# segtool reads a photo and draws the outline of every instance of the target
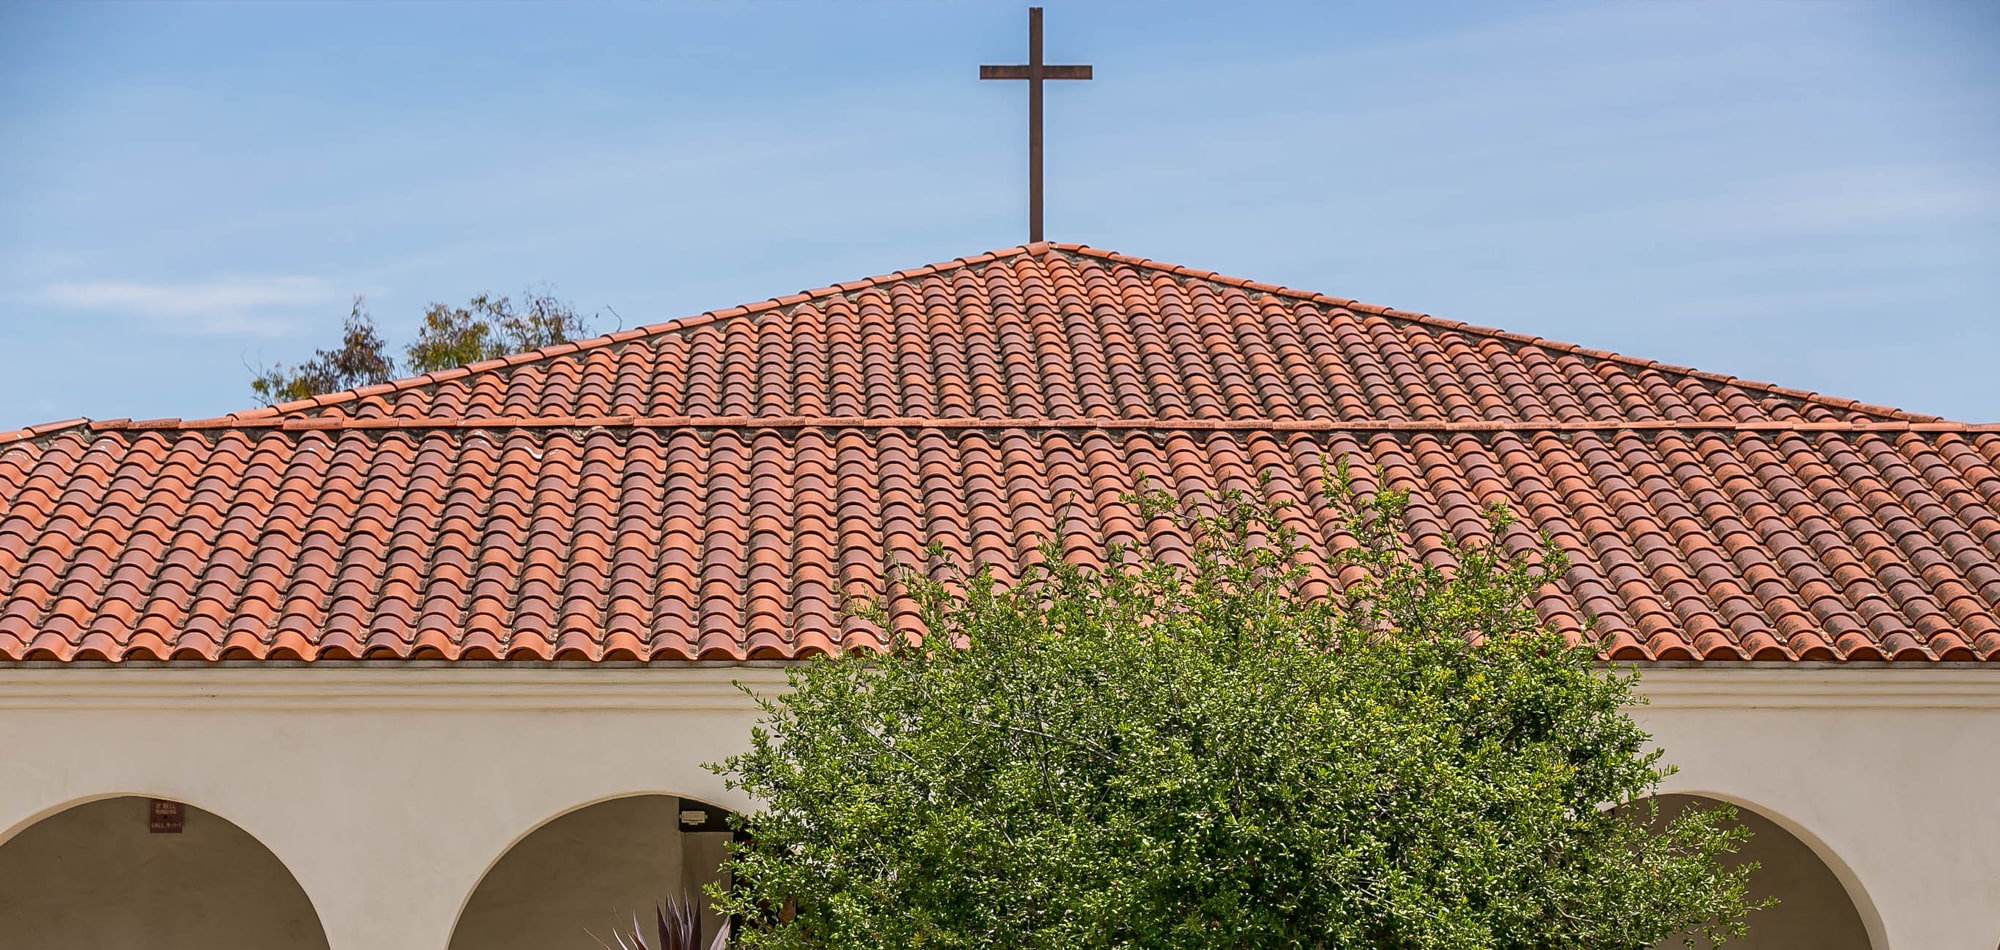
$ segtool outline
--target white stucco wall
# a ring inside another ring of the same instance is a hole
[[[1641,687],[1652,703],[1634,712],[1681,770],[1662,784],[1663,791],[1703,795],[1751,807],[1812,847],[1847,887],[1878,950],[1989,950],[2000,945],[2000,817],[1992,810],[1993,792],[2000,787],[2000,669],[1972,667],[1919,669],[1868,667],[1797,669],[1758,665],[1735,669],[1657,668],[1645,671]]]
[[[754,712],[732,679],[770,688],[783,684],[783,670],[767,667],[595,669],[318,665],[311,667],[0,668],[0,733],[11,736],[0,764],[0,840],[77,800],[125,793],[180,800],[228,818],[275,853],[312,899],[333,950],[445,950],[459,912],[485,873],[511,846],[550,819],[595,802],[644,793],[681,795],[741,809],[747,802],[702,767],[745,743]]]
[[[0,667],[0,842],[71,804],[122,793],[180,800],[225,817],[264,844],[290,870],[316,909],[333,950],[443,950],[473,889],[509,848],[549,820],[595,802],[647,793],[687,796],[738,809],[750,804],[701,767],[741,747],[756,712],[731,681],[771,690],[784,681],[773,665],[597,668],[410,664],[275,666]],[[1813,846],[1853,893],[1878,950],[1992,950],[2000,941],[2000,826],[1988,804],[2000,781],[2000,669],[1748,667],[1652,670],[1644,685],[1654,704],[1636,711],[1682,768],[1663,788],[1747,804]]]

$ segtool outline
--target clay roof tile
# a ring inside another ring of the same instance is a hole
[[[976,255],[421,376],[208,420],[70,421],[0,434],[0,659],[276,658],[778,659],[882,647],[882,634],[844,611],[848,596],[885,597],[892,626],[925,635],[883,572],[897,562],[921,564],[926,541],[1007,569],[1064,515],[1064,556],[1097,565],[1107,541],[1135,543],[1184,564],[1188,540],[1121,501],[1142,473],[1181,495],[1270,479],[1273,493],[1309,502],[1288,522],[1319,551],[1353,544],[1315,495],[1322,459],[1345,455],[1365,484],[1376,467],[1413,494],[1411,538],[1428,563],[1449,563],[1445,539],[1476,535],[1487,503],[1506,502],[1569,551],[1572,568],[1534,600],[1545,621],[1576,637],[1590,618],[1607,659],[2000,661],[2000,432],[1068,244],[1043,244]],[[1324,594],[1353,579],[1319,574],[1309,584]],[[1524,526],[1505,541],[1526,552],[1536,543]]]

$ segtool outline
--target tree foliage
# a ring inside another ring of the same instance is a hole
[[[509,297],[474,296],[465,307],[452,307],[442,303],[432,303],[424,315],[417,340],[405,351],[411,373],[433,372],[566,342],[587,334],[586,322],[570,305],[545,292],[524,294],[523,307],[517,310]]]
[[[1572,645],[1540,623],[1528,600],[1565,564],[1553,543],[1517,553],[1501,543],[1513,517],[1494,507],[1484,540],[1455,547],[1450,570],[1417,559],[1402,541],[1406,494],[1356,491],[1344,466],[1327,474],[1326,497],[1357,544],[1337,554],[1333,566],[1366,576],[1334,600],[1302,594],[1304,548],[1277,503],[1228,491],[1184,507],[1155,492],[1132,497],[1150,517],[1178,518],[1195,545],[1181,566],[1113,549],[1111,570],[1074,567],[1051,542],[1011,587],[983,567],[901,575],[929,633],[925,647],[901,640],[888,656],[821,659],[791,672],[789,692],[759,699],[764,716],[748,751],[713,767],[763,804],[729,861],[734,887],[711,895],[745,922],[741,944],[774,950],[869,948],[1643,948],[1683,930],[1717,940],[1743,931],[1748,866],[1718,863],[1748,836],[1724,809],[1683,813],[1654,834],[1649,796],[1668,769],[1623,707],[1636,701],[1633,676],[1599,668],[1589,645]]]
[[[344,324],[341,347],[334,350],[318,350],[313,358],[296,366],[274,365],[257,374],[251,384],[254,393],[265,405],[307,398],[317,395],[387,381],[394,376],[394,364],[360,296],[356,296]]]
[[[579,315],[573,306],[547,292],[526,292],[519,308],[507,296],[476,295],[462,308],[434,302],[425,311],[416,340],[405,349],[406,371],[412,374],[433,372],[570,341],[589,334],[589,320]],[[358,295],[346,323],[340,348],[317,351],[313,359],[295,366],[275,365],[258,373],[251,382],[253,392],[265,406],[390,380],[396,375],[395,363]]]

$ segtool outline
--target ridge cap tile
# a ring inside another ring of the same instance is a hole
[[[491,369],[498,369],[506,367],[505,356],[486,359],[464,364],[457,368],[465,370],[467,375]],[[352,391],[357,397],[367,395],[360,387]]]
[[[20,431],[28,433],[30,438],[37,438],[65,430],[76,428],[90,428],[91,420],[82,416],[71,419],[63,420],[23,427]]]

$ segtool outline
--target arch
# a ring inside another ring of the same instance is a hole
[[[1848,939],[1863,941],[1869,950],[1887,950],[1886,932],[1879,913],[1850,866],[1816,834],[1782,812],[1732,793],[1679,788],[1653,796],[1661,804],[1660,815],[1663,821],[1679,814],[1687,806],[1733,805],[1744,823],[1751,825],[1755,834],[1743,855],[1744,860],[1760,860],[1765,865],[1752,877],[1750,897],[1754,900],[1771,893],[1759,887],[1759,875],[1783,874],[1777,883],[1800,890],[1795,900],[1831,899],[1823,892],[1833,890],[1854,913],[1852,924],[1842,924],[1832,919],[1838,912],[1813,917],[1821,926],[1859,930]],[[1784,894],[1779,892],[1780,906],[1768,912],[1753,912],[1749,919],[1750,937],[1744,950],[1755,950],[1759,945],[1792,946],[1790,942],[1763,944],[1758,935],[1759,914],[1785,914],[1777,920],[1789,920],[1800,910],[1784,911]],[[1774,867],[1772,858],[1790,863],[1790,867]],[[1815,880],[1816,874],[1825,876],[1822,883]],[[1778,840],[1770,840],[1773,834],[1783,836]]]
[[[108,799],[121,797],[150,798],[158,797],[135,792],[110,792],[84,796],[44,807],[18,820],[12,825],[0,830],[0,848],[4,846],[18,835],[48,818],[73,808]]]
[[[153,796],[120,792],[91,795],[43,809],[4,830],[0,842],[0,931],[25,946],[148,946],[172,950],[240,946],[279,950],[327,950],[329,944],[317,909],[290,870],[264,843],[225,817],[186,802],[177,802],[183,821],[178,833],[155,833],[149,825]]]
[[[669,895],[700,896],[700,887],[715,879],[730,837],[727,807],[673,793],[650,791],[605,795],[563,810],[518,833],[488,864],[461,901],[448,947],[452,950],[563,950],[599,947],[598,938],[611,942],[610,928],[629,927],[634,914],[647,921],[653,907]],[[703,903],[703,933],[713,933],[721,919]]]

